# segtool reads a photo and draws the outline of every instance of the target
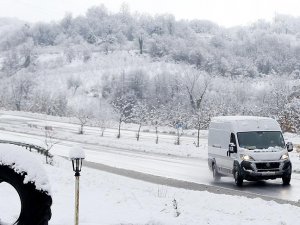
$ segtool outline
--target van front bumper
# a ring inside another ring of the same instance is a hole
[[[243,161],[241,162],[241,166],[242,172],[244,179],[249,180],[262,180],[271,179],[282,178],[282,177],[290,175],[292,171],[292,165],[290,161],[286,160],[287,161],[269,162],[265,162],[247,161]]]

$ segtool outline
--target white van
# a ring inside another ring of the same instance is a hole
[[[280,126],[275,119],[262,117],[242,116],[226,116],[222,117],[213,117],[209,127],[208,144],[208,164],[215,180],[219,180],[223,176],[233,176],[235,180],[236,185],[242,186],[244,180],[254,181],[281,178],[284,185],[288,185],[291,179],[292,167],[288,152],[292,151],[293,147],[292,143],[285,143]]]

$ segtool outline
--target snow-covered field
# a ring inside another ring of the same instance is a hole
[[[8,112],[2,111],[3,115],[0,115],[0,125],[1,129],[7,131],[20,132],[28,134],[33,134],[39,136],[39,143],[43,145],[44,139],[44,126],[50,126],[53,130],[53,137],[65,141],[74,141],[86,144],[91,144],[122,149],[128,149],[133,151],[155,153],[170,155],[189,157],[191,156],[198,157],[202,155],[202,150],[206,149],[207,143],[207,131],[202,129],[201,134],[200,147],[196,149],[195,145],[196,137],[190,134],[196,131],[183,131],[187,134],[181,137],[181,146],[175,145],[176,136],[168,133],[174,132],[174,130],[162,127],[159,136],[159,144],[155,144],[155,133],[148,127],[141,129],[143,130],[147,130],[147,132],[141,132],[140,137],[140,141],[137,141],[135,136],[137,129],[134,125],[123,125],[120,139],[116,139],[117,133],[117,129],[111,128],[105,130],[104,137],[100,137],[100,128],[91,126],[86,126],[84,129],[84,135],[79,135],[78,133],[79,125],[74,123],[77,119],[54,117],[31,113]]]
[[[272,202],[267,202],[260,199],[249,199],[242,197],[237,197],[203,192],[191,191],[148,183],[127,178],[87,168],[83,168],[81,176],[80,205],[80,224],[85,225],[113,224],[118,225],[164,225],[168,225],[184,224],[188,225],[211,224],[258,224],[262,225],[266,224],[293,224],[300,219],[299,208],[291,205],[283,205]],[[54,166],[43,164],[46,170],[52,187],[53,203],[52,209],[53,215],[49,225],[67,225],[73,223],[74,207],[74,175],[71,166],[71,162],[55,156]],[[3,209],[7,208],[7,201],[8,197],[1,183],[0,188],[0,218],[8,217],[8,215],[3,215],[3,212],[13,214],[15,209],[11,207],[9,212]],[[177,201],[179,216],[175,217],[176,212],[173,206],[174,199]],[[45,160],[41,156],[35,155],[39,161],[43,162]]]

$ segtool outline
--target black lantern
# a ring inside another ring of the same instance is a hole
[[[84,158],[71,158],[72,162],[73,170],[75,172],[75,176],[80,176],[80,174],[82,166],[82,162]]]

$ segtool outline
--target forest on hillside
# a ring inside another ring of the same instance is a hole
[[[0,19],[0,108],[36,112],[61,116],[77,116],[81,124],[90,119],[101,125],[108,121],[113,120],[119,123],[132,122],[142,125],[181,127],[193,129],[201,129],[206,128],[212,116],[223,115],[246,115],[269,116],[277,119],[287,131],[296,132],[300,130],[300,18],[283,15],[276,15],[272,22],[258,21],[250,25],[227,28],[221,27],[209,21],[201,20],[176,20],[174,16],[169,14],[152,16],[144,14],[130,13],[129,7],[125,3],[117,13],[109,12],[103,5],[90,8],[84,16],[74,17],[69,13],[61,21],[31,24],[21,21],[13,22],[7,19]]]

